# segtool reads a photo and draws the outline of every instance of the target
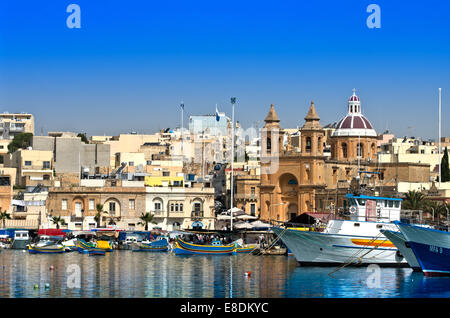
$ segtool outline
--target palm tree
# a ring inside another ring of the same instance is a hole
[[[66,224],[64,220],[65,219],[63,219],[59,216],[53,216],[51,220],[52,220],[53,224],[56,224],[57,229],[60,229],[60,225],[64,225]]]
[[[3,226],[4,229],[5,227],[6,218],[7,219],[11,219],[10,213],[9,215],[5,209],[5,211],[1,211],[1,207],[0,209],[0,220],[2,220]]]
[[[411,210],[420,210],[424,208],[426,203],[426,199],[424,194],[418,191],[412,190],[414,191],[408,191],[405,196],[405,199],[403,204],[403,208]]]
[[[425,203],[424,210],[425,212],[432,213],[433,217],[433,219],[440,214],[440,209],[441,211],[442,207],[437,201],[433,200],[427,200]]]
[[[151,214],[147,212],[147,213],[144,214],[143,212],[140,217],[140,219],[143,221],[138,223],[138,224],[143,225],[145,225],[145,231],[148,231],[148,223],[157,224],[157,222],[153,221],[154,215]]]
[[[101,227],[102,215],[103,214],[108,214],[108,212],[104,211],[103,210],[104,206],[101,204],[97,204],[96,207],[97,212],[95,216],[94,217],[95,220],[99,226],[100,227]]]

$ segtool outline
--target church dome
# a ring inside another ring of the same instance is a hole
[[[359,97],[355,94],[355,90],[353,90],[353,95],[349,98],[348,105],[348,112],[346,116],[340,120],[336,126],[336,130],[332,133],[332,137],[343,136],[371,136],[375,137],[378,135],[369,121],[361,112],[361,106]]]

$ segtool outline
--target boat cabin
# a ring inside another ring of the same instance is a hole
[[[25,230],[16,230],[14,233],[14,240],[28,240],[30,239],[29,235],[29,231]]]
[[[373,222],[391,222],[400,220],[401,203],[402,199],[398,198],[381,197],[361,195],[346,194],[346,198],[348,199],[350,216],[351,220]]]

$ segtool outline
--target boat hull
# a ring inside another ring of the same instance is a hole
[[[27,245],[31,244],[30,243],[30,240],[14,240],[12,244],[12,249],[20,249],[24,250],[27,249]]]
[[[332,266],[346,264],[353,266],[361,266],[372,264],[376,264],[380,266],[390,266],[407,267],[408,264],[403,256],[399,253],[397,247],[384,237],[376,237],[345,235],[291,230],[287,230],[279,228],[273,228],[274,232],[281,237],[282,241],[293,254],[300,265],[311,266]]]
[[[419,263],[425,276],[450,276],[450,233],[442,231],[405,224],[396,221],[396,224],[407,240]]]
[[[401,232],[396,232],[389,230],[381,230],[380,232],[384,235],[396,246],[399,251],[405,258],[411,268],[415,271],[422,271],[419,263],[414,253],[409,244],[404,236]]]
[[[33,246],[29,246],[28,249],[29,253],[32,254],[58,254],[66,252],[64,246],[57,246],[53,247],[49,246],[41,247]]]
[[[174,253],[180,255],[192,254],[203,255],[232,255],[235,251],[235,244],[229,245],[199,245],[188,243],[178,238],[175,244]]]

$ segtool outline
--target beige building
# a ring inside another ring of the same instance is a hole
[[[49,188],[47,204],[47,210],[50,216],[60,216],[64,218],[67,224],[67,229],[78,230],[86,230],[97,227],[115,225],[115,227],[126,230],[142,229],[143,227],[139,225],[141,215],[145,210],[145,188],[143,182],[137,182],[117,180],[98,180],[104,182],[103,186],[99,186],[96,180],[85,180],[84,186],[64,187],[53,187]],[[97,223],[94,218],[97,212],[96,208],[98,203],[103,205],[103,209],[106,213],[103,214],[101,224]],[[55,226],[50,223],[50,228]]]
[[[202,184],[194,184],[194,187],[146,187],[146,211],[154,215],[154,220],[158,223],[151,226],[158,227],[164,230],[188,229],[192,229],[193,225],[201,223],[203,229],[214,229],[215,220],[214,199],[214,188],[210,187],[203,187]]]
[[[53,152],[49,151],[43,151],[27,149],[20,149],[15,152],[6,156],[4,166],[7,167],[16,169],[16,185],[21,186],[33,186],[38,184],[51,185],[53,178]]]
[[[22,133],[29,133],[34,134],[35,130],[34,116],[32,114],[22,113],[5,113],[0,113],[0,139],[5,139],[9,140],[13,139],[15,135]]]

